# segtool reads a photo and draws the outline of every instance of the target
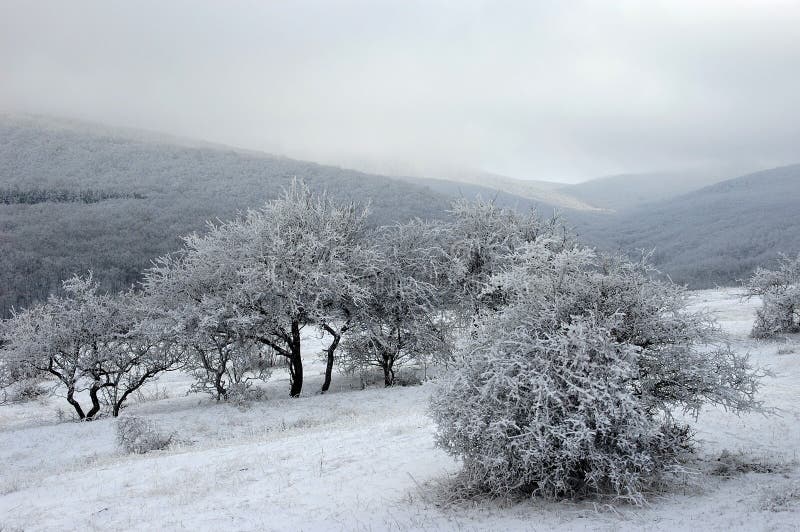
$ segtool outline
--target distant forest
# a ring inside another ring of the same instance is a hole
[[[286,159],[246,154],[227,149],[187,147],[111,136],[93,135],[61,128],[43,128],[39,124],[0,123],[0,249],[0,316],[8,317],[13,307],[20,308],[60,290],[63,278],[92,269],[103,290],[118,291],[139,281],[141,272],[156,257],[179,249],[182,236],[204,230],[207,220],[227,220],[278,195],[294,176],[303,179],[314,190],[326,189],[333,197],[370,203],[372,224],[384,224],[415,218],[438,218],[446,215],[450,199],[423,186],[347,170]]]
[[[652,259],[659,269],[677,282],[695,289],[734,285],[749,277],[758,266],[774,267],[780,252],[792,255],[800,252],[800,165],[790,165],[733,178],[669,200],[656,203],[610,217],[593,216],[589,213],[573,217],[578,233],[586,240],[600,247],[635,253],[639,250],[655,250]]]
[[[117,291],[135,284],[152,259],[180,248],[182,236],[205,230],[207,220],[229,220],[278,196],[294,177],[304,180],[313,191],[325,190],[336,199],[369,203],[371,225],[384,225],[416,218],[446,218],[452,200],[459,197],[492,199],[503,206],[524,210],[535,208],[545,218],[557,211],[587,244],[634,255],[654,248],[653,262],[663,273],[693,289],[736,284],[760,265],[771,266],[780,252],[800,253],[800,165],[788,166],[728,180],[665,200],[615,212],[557,209],[552,205],[481,186],[436,179],[392,178],[216,146],[179,144],[186,141],[120,133],[116,130],[30,120],[9,120],[0,116],[0,317],[9,317],[12,307],[21,308],[61,290],[61,280],[91,269],[102,290]],[[632,190],[629,181],[606,179],[601,198],[594,198],[591,186],[582,192],[585,201],[599,203],[612,193],[605,188],[620,186],[619,198]]]
[[[11,187],[0,187],[0,204],[26,204],[30,205],[47,202],[64,203],[76,202],[87,204],[96,203],[103,200],[127,198],[138,199],[145,199],[145,195],[138,193],[131,193],[109,190],[87,189],[76,190],[67,188],[48,188],[40,187],[22,188],[18,186]]]

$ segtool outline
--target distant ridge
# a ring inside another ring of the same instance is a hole
[[[729,177],[720,171],[684,171],[682,172],[665,172],[630,174],[622,174],[602,177],[576,184],[564,186],[557,190],[563,194],[572,196],[597,208],[618,211],[625,211],[672,198],[720,181]]]
[[[444,180],[495,189],[513,195],[529,199],[541,204],[545,204],[556,208],[583,211],[598,211],[603,209],[597,207],[566,191],[562,183],[551,182],[547,181],[518,179],[490,173],[470,173],[462,172],[447,176]]]
[[[415,218],[445,217],[451,198],[419,184],[327,166],[139,131],[97,126],[83,122],[39,117],[0,116],[0,186],[9,200],[0,203],[0,317],[8,316],[11,308],[25,306],[59,289],[61,280],[92,268],[103,289],[116,291],[135,283],[153,258],[178,249],[181,236],[205,229],[205,220],[229,219],[278,195],[295,176],[317,190],[327,189],[334,198],[372,203],[370,222],[377,225]],[[62,199],[74,196],[81,201],[48,201],[49,197]]]
[[[639,249],[655,249],[654,260],[657,266],[675,280],[695,288],[737,284],[737,280],[745,278],[759,265],[770,265],[780,252],[794,254],[800,251],[800,163],[753,173],[720,182],[661,202],[655,203],[615,216],[574,218],[579,233],[587,240],[606,248],[621,249],[634,253]]]
[[[314,190],[326,189],[336,198],[372,203],[371,224],[383,224],[415,218],[445,218],[452,199],[481,197],[518,210],[536,209],[544,217],[557,212],[591,245],[634,253],[639,249],[656,249],[655,264],[673,279],[695,288],[734,284],[759,265],[768,264],[781,252],[800,252],[800,164],[745,175],[698,188],[696,178],[688,174],[640,174],[608,177],[574,185],[518,180],[490,174],[471,174],[459,180],[408,177],[392,178],[155,133],[47,117],[0,115],[0,184],[9,200],[0,203],[0,316],[7,316],[12,306],[24,306],[58,288],[62,279],[91,268],[106,290],[118,290],[134,283],[153,257],[178,249],[180,236],[205,229],[205,219],[228,219],[277,195],[293,177],[303,178]],[[672,186],[656,187],[671,175],[676,179]],[[47,201],[52,195],[81,201]],[[708,174],[700,179],[718,180]],[[679,194],[681,187],[692,189]]]

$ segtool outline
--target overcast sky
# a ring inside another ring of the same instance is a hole
[[[755,168],[800,162],[800,1],[704,2],[454,1],[201,1],[65,1],[3,0],[0,4],[0,110],[50,114],[155,130],[327,163],[390,173],[440,174],[464,170],[483,170],[517,177],[573,181],[614,173],[726,166]]]

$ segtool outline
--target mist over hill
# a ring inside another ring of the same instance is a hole
[[[105,290],[119,290],[135,282],[153,258],[177,249],[182,235],[205,229],[205,220],[227,220],[276,196],[295,177],[302,179],[314,190],[326,189],[333,197],[371,204],[370,223],[383,224],[415,218],[444,217],[451,199],[424,186],[389,178],[283,158],[177,140],[136,132],[70,122],[5,116],[0,119],[0,243],[0,315],[7,316],[13,306],[22,307],[58,289],[62,279],[91,268]]]
[[[531,183],[537,193],[513,193],[519,180],[491,179],[484,184],[414,177],[392,178],[135,130],[118,129],[79,122],[39,118],[0,116],[0,315],[7,316],[12,307],[22,307],[59,289],[61,280],[91,268],[105,290],[121,290],[137,280],[153,258],[178,249],[181,235],[204,230],[206,220],[227,220],[276,196],[295,177],[302,179],[314,190],[326,190],[335,198],[371,204],[370,224],[381,225],[413,218],[445,218],[452,199],[481,197],[518,210],[536,209],[545,218],[556,212],[589,244],[634,254],[640,249],[656,249],[653,259],[658,267],[676,281],[695,287],[734,284],[760,264],[767,264],[780,253],[800,251],[800,165],[779,168],[728,180],[680,195],[678,191],[698,184],[684,175],[655,174],[609,177],[559,188],[559,195],[548,195],[548,183]]]
[[[474,190],[469,187],[486,190],[487,189],[517,198],[523,198],[531,200],[532,204],[570,211],[594,211],[603,210],[592,203],[586,201],[578,195],[574,194],[561,183],[547,181],[518,179],[486,172],[473,173],[459,172],[434,181],[445,181],[446,184],[439,183],[431,186],[440,187],[452,187],[453,182],[457,184],[464,190]]]
[[[560,193],[571,196],[593,206],[594,208],[618,211],[629,210],[672,198],[723,180],[731,177],[720,171],[703,172],[697,171],[686,171],[682,172],[665,172],[606,176],[559,188]]]

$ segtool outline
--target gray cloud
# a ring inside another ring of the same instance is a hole
[[[0,6],[0,109],[59,115],[160,131],[368,170],[433,174],[472,168],[522,177],[571,181],[611,173],[722,166],[752,168],[796,162],[800,135],[800,3],[775,1],[657,2],[303,1],[284,2],[228,1],[90,1],[82,2],[6,0]]]

